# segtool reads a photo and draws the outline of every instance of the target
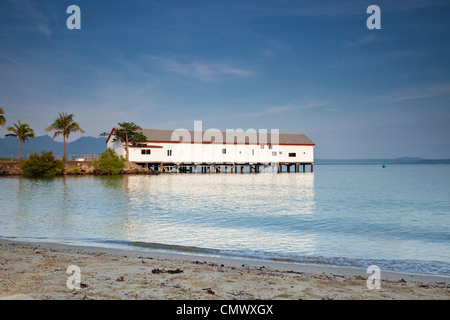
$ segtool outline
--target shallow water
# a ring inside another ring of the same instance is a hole
[[[450,165],[391,165],[386,168],[368,165],[315,166],[315,173],[249,174],[167,174],[156,176],[68,177],[45,180],[4,177],[0,179],[0,237],[7,238],[149,250],[171,250],[209,255],[219,255],[360,267],[376,264],[382,269],[415,273],[450,275]]]

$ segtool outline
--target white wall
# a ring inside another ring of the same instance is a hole
[[[112,142],[113,139],[110,139],[107,144],[107,148],[111,148],[112,149],[119,155],[126,156],[126,152],[124,147],[123,147],[122,143],[118,141],[116,142]]]
[[[129,148],[130,161],[137,162],[153,162],[158,163],[162,162],[185,163],[247,163],[306,162],[314,162],[314,146],[275,145],[270,150],[268,145],[264,145],[264,149],[259,145],[225,144],[201,144],[179,143],[148,143],[152,146],[162,146],[162,148],[143,148],[133,147]],[[125,155],[124,147],[111,144],[111,147],[119,154]],[[141,154],[141,150],[150,150],[151,154]],[[295,157],[289,157],[289,153],[295,153]],[[168,150],[172,150],[172,155],[168,156]],[[222,153],[222,149],[226,149],[226,154]],[[272,154],[276,151],[276,155]]]

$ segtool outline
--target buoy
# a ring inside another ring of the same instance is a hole
[[[386,168],[386,165],[384,164],[383,163],[382,168]]]

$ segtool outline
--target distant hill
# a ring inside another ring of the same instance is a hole
[[[95,137],[82,137],[74,141],[66,143],[66,155],[78,155],[99,154],[106,149],[106,137],[93,138]],[[43,135],[29,140],[29,143],[22,143],[22,157],[26,158],[29,153],[36,152],[41,153],[41,151],[52,151],[56,155],[62,155],[63,151],[63,143],[55,141],[48,135]],[[13,137],[8,137],[4,138],[0,138],[0,158],[9,158],[13,155],[16,159],[18,155],[19,144],[17,139]]]
[[[320,165],[371,165],[394,164],[450,164],[450,159],[427,159],[415,157],[399,157],[401,158],[389,159],[315,159],[314,163]]]

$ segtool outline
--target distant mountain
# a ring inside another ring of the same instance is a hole
[[[450,164],[450,159],[427,159],[415,157],[399,157],[401,158],[389,159],[315,159],[314,163],[320,165],[371,165],[394,164]]]
[[[66,155],[78,155],[99,154],[106,149],[106,137],[93,138],[95,137],[82,137],[74,141],[66,143]],[[26,158],[29,153],[36,152],[41,153],[41,151],[52,151],[56,155],[62,155],[63,151],[63,143],[55,141],[48,135],[43,135],[29,140],[29,143],[22,143],[22,157]],[[13,137],[8,137],[4,138],[0,138],[0,158],[9,158],[13,155],[16,159],[18,155],[19,144],[17,139]]]

